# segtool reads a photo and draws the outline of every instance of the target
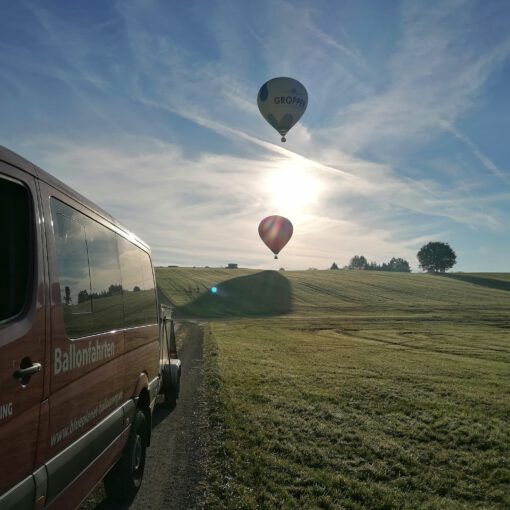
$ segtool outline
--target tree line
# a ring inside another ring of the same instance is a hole
[[[456,254],[448,243],[440,242],[429,242],[418,251],[417,256],[419,263],[419,267],[428,272],[438,273],[442,273],[451,268],[456,262]],[[393,257],[390,261],[379,264],[375,262],[369,262],[364,255],[354,255],[351,259],[347,267],[348,269],[359,270],[401,272],[412,272],[408,261],[402,258]],[[334,262],[330,269],[339,269],[338,265]]]
[[[376,271],[406,272],[412,272],[408,261],[402,258],[393,257],[390,261],[379,264],[375,261],[369,262],[364,255],[355,255],[350,261],[347,267],[349,269],[359,270]],[[335,269],[334,265],[338,270],[338,266],[334,263],[330,269]]]
[[[96,299],[118,295],[122,295],[123,292],[129,292],[129,290],[124,288],[121,284],[111,284],[107,289],[100,292],[90,292],[86,289],[78,291],[77,301],[79,305],[84,302],[88,302],[92,299]],[[63,300],[65,305],[71,305],[72,303],[71,290],[69,286],[65,286],[64,292],[64,296]],[[139,286],[133,286],[133,292],[138,292],[141,290]]]

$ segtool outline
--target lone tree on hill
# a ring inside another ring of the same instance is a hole
[[[335,263],[337,262],[333,262],[333,263],[330,268],[332,270],[337,270],[339,269],[337,264]]]
[[[429,272],[440,272],[442,273],[454,266],[456,262],[456,255],[455,253],[448,243],[438,242],[430,242],[421,248],[417,254],[418,261],[421,268]]]

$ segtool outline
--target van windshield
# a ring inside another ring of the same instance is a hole
[[[26,300],[28,290],[30,249],[30,196],[26,187],[17,182],[0,175],[0,237],[1,241],[0,250],[0,324],[18,315],[22,310]]]

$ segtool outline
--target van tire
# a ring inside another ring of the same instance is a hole
[[[164,407],[171,409],[175,408],[180,391],[180,385],[181,365],[179,360],[171,360],[169,364],[164,366],[163,371],[163,385],[162,392],[164,396]]]
[[[108,499],[120,502],[131,502],[137,494],[142,482],[146,458],[147,436],[147,420],[144,413],[139,408],[136,412],[128,442],[122,456],[114,467],[107,475],[104,480],[104,485]]]

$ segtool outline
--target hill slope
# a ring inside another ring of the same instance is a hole
[[[487,312],[490,316],[507,310],[510,303],[510,276],[506,274],[453,274],[441,275],[351,271],[259,271],[244,269],[232,270],[222,269],[156,268],[158,286],[170,301],[187,314],[205,317],[234,317],[289,314],[304,316],[329,316],[340,312],[345,315],[388,313],[395,309],[399,313],[431,314],[449,312],[467,316],[475,310],[479,313]],[[214,285],[218,292],[214,295],[210,290]]]

